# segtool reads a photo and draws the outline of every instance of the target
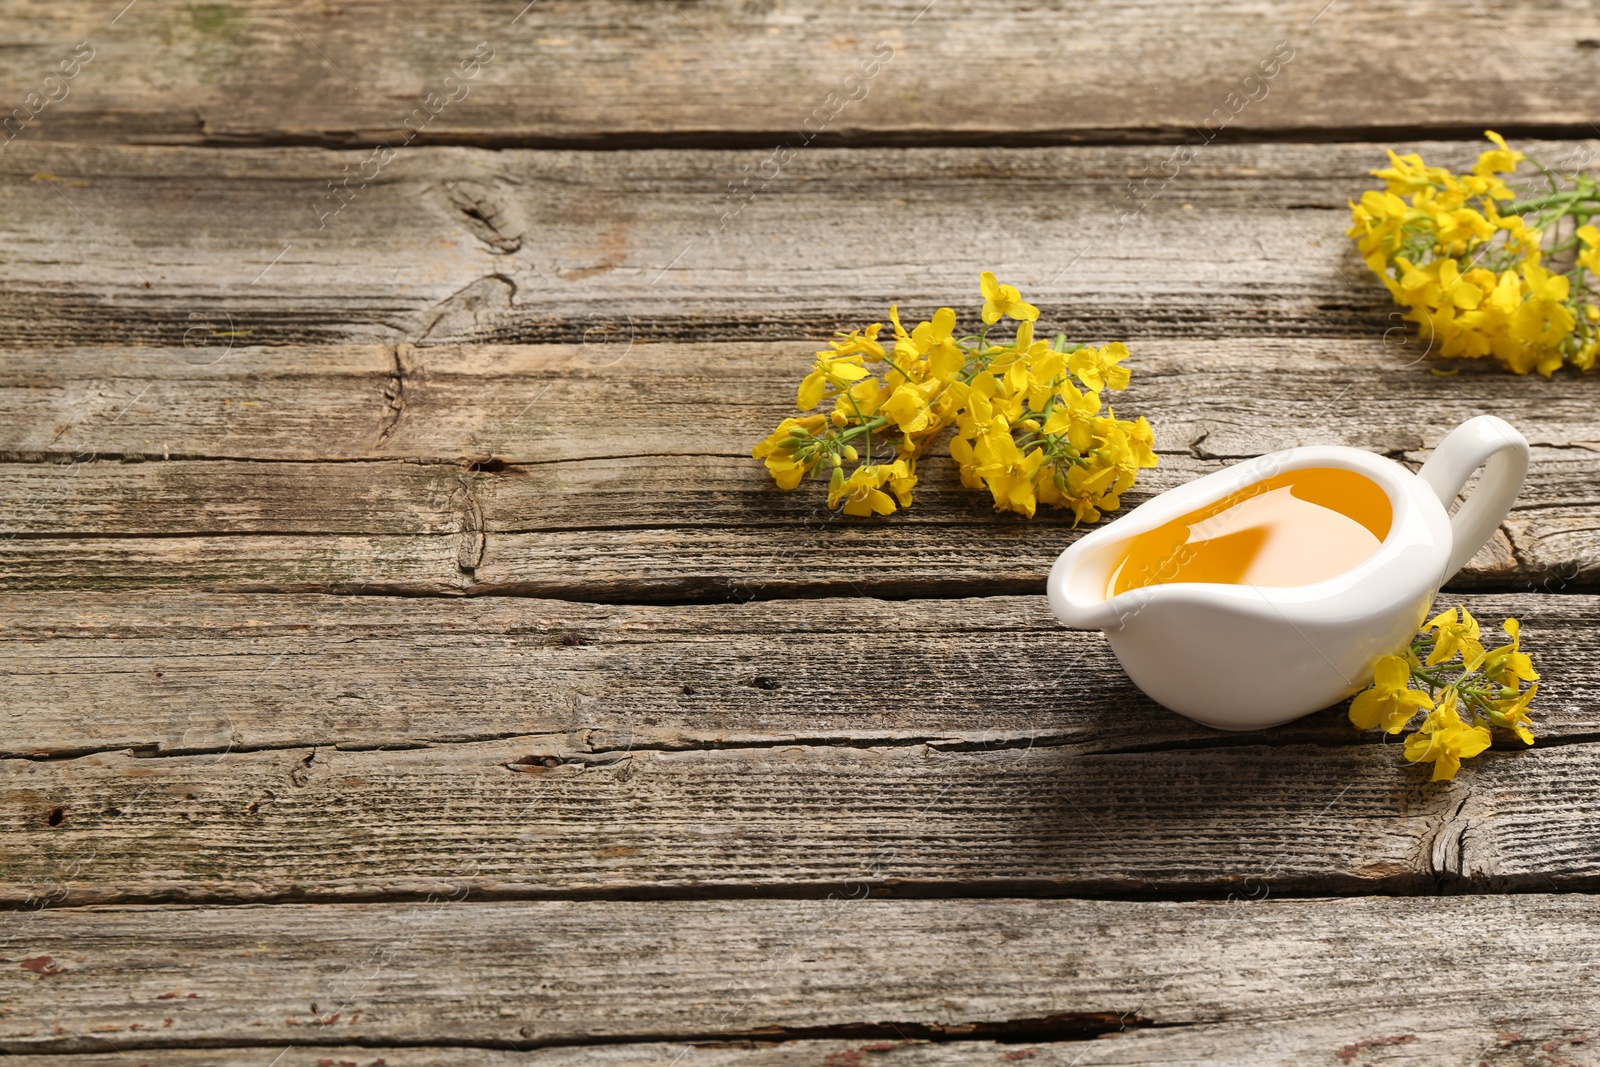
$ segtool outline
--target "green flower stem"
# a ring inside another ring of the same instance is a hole
[[[1549,183],[1553,193],[1560,193],[1560,183],[1554,174],[1543,163],[1536,159],[1529,157],[1528,161],[1534,165],[1543,175]]]
[[[1588,202],[1597,202],[1597,209],[1600,209],[1600,196],[1593,190],[1586,189],[1515,201],[1499,209],[1502,216],[1522,215],[1561,205],[1572,205]]]
[[[875,430],[887,426],[889,421],[886,416],[875,416],[863,422],[842,432],[837,439],[840,443],[846,443],[852,439],[865,433],[869,436]]]

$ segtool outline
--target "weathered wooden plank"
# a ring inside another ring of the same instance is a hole
[[[821,335],[810,343],[639,345],[625,358],[598,368],[585,362],[583,349],[565,345],[401,347],[405,371],[394,369],[396,350],[379,346],[238,349],[214,366],[188,366],[180,349],[21,349],[8,353],[0,378],[0,455],[21,460],[212,458],[301,461],[394,458],[460,461],[495,459],[513,465],[575,460],[748,457],[748,446],[792,408],[793,392]],[[1470,363],[1450,378],[1431,375],[1372,340],[1145,340],[1134,347],[1131,388],[1113,397],[1121,411],[1145,413],[1155,425],[1157,449],[1209,459],[1240,459],[1308,443],[1340,443],[1395,454],[1424,450],[1470,415],[1493,409],[1521,428],[1535,445],[1582,448],[1578,463],[1600,447],[1600,376],[1518,377]]]
[[[1077,336],[1183,337],[1402,336],[1385,292],[1367,277],[1346,236],[1349,198],[1376,184],[1367,172],[1385,162],[1383,144],[1213,146],[1168,180],[1168,146],[805,152],[736,214],[727,187],[760,152],[491,152],[450,147],[409,151],[330,216],[329,185],[366,155],[307,149],[213,151],[16,142],[0,153],[0,285],[7,294],[0,343],[193,345],[192,362],[218,358],[230,334],[237,343],[509,341],[585,341],[594,366],[622,358],[630,341],[812,338],[846,322],[880,319],[891,299],[912,307],[971,306],[978,272],[991,268],[1014,282]],[[1583,162],[1600,151],[1594,141],[1528,145],[1550,160]],[[1419,143],[1430,160],[1465,166],[1477,144]]]
[[[779,494],[745,450],[783,415],[808,347],[641,345],[617,363],[595,368],[572,346],[241,348],[213,366],[185,363],[183,350],[19,350],[0,373],[0,455],[0,498],[9,505],[0,526],[0,581],[9,589],[152,587],[508,593],[583,598],[724,598],[850,592],[896,595],[1032,592],[1073,533],[1066,517],[1047,513],[1030,524],[993,514],[980,495],[961,488],[947,458],[929,458],[916,506],[884,523],[841,519],[826,510],[819,487]],[[1416,466],[1454,425],[1485,410],[1518,424],[1538,446],[1529,485],[1500,537],[1481,553],[1457,585],[1550,590],[1592,584],[1600,573],[1600,546],[1590,514],[1600,494],[1600,435],[1595,378],[1519,379],[1473,367],[1443,379],[1409,366],[1381,344],[1311,340],[1145,341],[1136,346],[1135,383],[1118,405],[1151,418],[1164,459],[1127,498],[1128,505],[1238,459],[1307,443],[1341,443],[1383,451]]]
[[[158,459],[191,456],[297,460],[365,458],[384,454],[386,435],[404,412],[403,376],[396,347],[351,345],[286,349],[123,348],[68,350],[53,346],[10,351],[0,372],[0,423],[9,458],[91,461],[97,457]]]
[[[952,465],[940,456],[924,464],[917,508],[901,516],[888,562],[879,536],[849,536],[856,523],[826,510],[821,491],[777,495],[757,465],[734,459],[685,471],[682,458],[660,456],[544,465],[497,472],[399,462],[307,464],[221,461],[0,463],[0,499],[12,509],[0,526],[0,584],[15,589],[180,587],[209,589],[466,593],[500,592],[625,600],[659,596],[735,600],[837,591],[925,595],[1036,591],[1056,554],[1078,535],[1062,516],[1044,515],[1030,528],[993,513],[985,498],[962,489]],[[1593,585],[1596,563],[1587,501],[1600,491],[1600,466],[1570,459],[1582,450],[1542,449],[1521,502],[1500,533],[1453,584],[1457,587],[1559,591]],[[1224,462],[1172,453],[1123,499],[1125,508],[1222,466]],[[476,575],[491,541],[497,570]]]
[[[1008,1052],[1036,1050],[1045,1063],[1284,1062],[1461,1062],[1449,1052],[1474,1045],[1492,1063],[1546,1062],[1539,1049],[1584,1059],[1595,1032],[1600,927],[1585,896],[1217,902],[1031,901],[822,901],[485,903],[447,900],[407,905],[287,905],[269,908],[108,908],[19,914],[7,957],[34,961],[0,970],[10,1012],[0,1019],[0,1046],[8,1052],[150,1050],[152,1063],[174,1046],[252,1044],[267,1063],[288,1043],[376,1045],[359,1065],[418,1041],[495,1048],[482,1062],[525,1062],[509,1054],[543,1045],[642,1039],[680,1047],[658,1062],[790,1064],[796,1048],[696,1050],[682,1045],[725,1038],[868,1033],[878,1047],[833,1062],[945,1063],[964,1047],[1006,1062],[1003,1049],[979,1043],[932,1047],[900,1038],[1033,1031]],[[638,1049],[551,1051],[526,1062],[638,1063]],[[1048,1043],[1098,1033],[1101,1040]]]
[[[727,746],[932,743],[949,748],[1067,746],[1084,753],[1194,744],[1352,744],[1359,739],[1338,708],[1262,733],[1226,735],[1203,729],[1150,703],[1125,679],[1100,635],[1064,630],[1038,596],[892,602],[857,598],[670,607],[593,605],[493,598],[421,602],[385,597],[55,593],[0,596],[0,754],[40,759],[127,748],[148,755],[300,747],[360,749],[543,735],[594,752]],[[1600,662],[1589,638],[1600,619],[1600,600],[1574,595],[1467,596],[1466,604],[1489,624],[1515,614],[1546,678],[1535,712],[1545,740],[1583,739],[1600,732]],[[877,633],[893,635],[895,669],[841,650]]]
[[[0,463],[0,499],[11,509],[0,527],[0,583],[11,589],[182,587],[241,590],[372,591],[448,594],[510,591],[576,597],[694,596],[732,601],[837,588],[854,592],[1033,592],[1055,556],[1076,535],[1059,516],[1045,516],[1034,531],[995,515],[982,498],[961,488],[954,467],[942,457],[924,465],[931,486],[907,520],[886,570],[875,539],[839,538],[853,524],[827,511],[819,494],[775,495],[759,465],[736,460],[685,470],[682,458],[655,456],[480,471],[456,465],[403,463],[262,463],[227,461]],[[1554,540],[1561,547],[1517,559],[1504,535],[1483,551],[1459,583],[1557,590],[1591,583],[1585,512],[1569,502],[1596,478],[1559,470],[1537,473],[1516,527],[1526,540]],[[1223,465],[1175,453],[1123,499],[1127,507]],[[512,573],[484,584],[475,577],[491,538]],[[1002,564],[988,557],[1005,546]],[[1565,460],[1568,450],[1544,450]]]
[[[711,461],[742,457],[792,406],[794,389],[823,333],[806,343],[636,345],[621,359],[595,367],[580,347],[563,345],[240,348],[210,367],[189,365],[183,349],[25,348],[10,352],[0,374],[0,455],[21,460],[216,458],[305,461],[393,458],[455,462],[494,459],[513,465],[662,458]],[[1155,425],[1157,450],[1210,459],[1240,459],[1308,443],[1340,443],[1395,454],[1425,450],[1470,415],[1493,410],[1520,427],[1535,444],[1588,450],[1568,458],[1581,463],[1600,445],[1600,376],[1516,377],[1470,363],[1452,377],[1432,376],[1374,339],[1145,340],[1133,346],[1133,385],[1115,398],[1119,411],[1145,413]]]
[[[1597,109],[1592,12],[1581,3],[1502,3],[1485,12],[1383,0],[1302,5],[1058,2],[1020,8],[994,2],[949,6],[909,2],[656,6],[547,0],[537,6],[464,0],[399,11],[374,2],[331,7],[260,0],[209,6],[146,4],[119,14],[82,0],[63,4],[15,3],[13,58],[0,89],[8,108],[49,93],[59,102],[26,105],[27,137],[218,144],[299,142],[405,144],[404,121],[437,94],[411,121],[416,143],[535,144],[807,143],[1049,140],[1153,137],[1202,143],[1207,137],[1387,130],[1414,125],[1475,132],[1482,123],[1586,128]],[[93,55],[65,85],[45,81],[86,37]],[[1430,25],[1430,48],[1419,53],[1405,45],[1419,21]],[[1005,78],[995,77],[991,59],[1000,47],[1008,53]],[[472,78],[445,81],[477,53]],[[1470,99],[1472,123],[1457,117]]]
[[[125,461],[86,453],[47,461],[0,461],[0,538],[87,536],[168,536],[218,534],[461,533],[474,506],[487,533],[596,529],[637,525],[725,527],[783,524],[819,519],[821,493],[774,494],[759,464],[744,463],[745,456],[712,456],[716,463],[693,464],[688,456],[597,457],[518,466],[500,462],[387,460],[316,463],[170,459]],[[1599,496],[1596,450],[1538,447],[1513,520],[1537,532],[1540,520],[1531,510],[1578,511]],[[897,526],[972,524],[998,526],[985,496],[965,490],[941,449],[924,459],[917,507],[899,514]],[[1224,467],[1234,461],[1164,450],[1158,467],[1140,472],[1140,482],[1122,497],[1127,510],[1151,496]],[[1428,453],[1420,451],[1400,457],[1410,466],[1420,465]]]
[[[284,536],[58,539],[9,540],[0,550],[9,589],[138,589],[168,587],[246,591],[380,592],[410,596],[450,596],[462,593],[470,582],[470,569],[463,571],[464,551],[476,551],[474,537],[342,536],[315,537],[299,534]]]
[[[1002,1067],[1024,1060],[1032,1067],[1097,1067],[1210,1063],[1292,1065],[1323,1062],[1374,1065],[1469,1063],[1486,1067],[1521,1067],[1533,1061],[1587,1067],[1596,1029],[1584,1020],[1525,1010],[1489,1009],[1490,1022],[1454,1007],[1427,1017],[1363,1012],[1260,1022],[1188,1024],[1149,1030],[1132,1023],[1125,1031],[1107,1031],[1091,1043],[1079,1038],[1013,1037],[1003,1042],[904,1038],[907,1027],[862,1028],[862,1036],[821,1040],[715,1039],[693,1042],[549,1047],[519,1051],[465,1047],[276,1046],[217,1049],[160,1049],[159,1062],[180,1067],[316,1067],[452,1067],[463,1062],[493,1067],[730,1067],[939,1067],[980,1064]],[[18,1067],[150,1067],[154,1057],[123,1053],[18,1054],[7,1062]]]
[[[124,537],[223,534],[449,534],[463,531],[473,473],[456,465],[392,461],[328,463],[291,463],[221,460],[128,462],[81,453],[51,462],[0,462],[0,501],[6,509],[0,523],[0,539],[79,535]]]
[[[1600,882],[1597,749],[1592,743],[1561,744],[1482,755],[1452,787],[1428,783],[1425,769],[1405,764],[1397,743],[1349,734],[1345,745],[1242,744],[1100,754],[1022,739],[954,746],[755,745],[672,751],[623,746],[599,750],[581,731],[416,748],[356,751],[318,747],[151,757],[126,752],[0,763],[0,825],[12,847],[0,862],[0,903],[71,902],[342,900],[458,892],[535,897],[814,894],[871,886],[914,895],[1176,895],[1266,892],[1291,894],[1594,889]]]

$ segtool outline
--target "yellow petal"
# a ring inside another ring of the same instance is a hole
[[[1359,729],[1374,729],[1381,719],[1381,699],[1376,690],[1367,689],[1356,696],[1352,702],[1348,714],[1351,723]]]
[[[802,410],[808,410],[816,406],[822,399],[826,385],[826,377],[821,371],[813,371],[804,378],[799,388],[797,398],[798,407]]]
[[[1462,730],[1456,731],[1452,739],[1454,743],[1455,754],[1463,758],[1469,758],[1477,755],[1489,748],[1492,742],[1491,732],[1487,727],[1477,726]]]
[[[1380,689],[1393,691],[1405,688],[1410,676],[1409,665],[1404,658],[1397,656],[1386,656],[1379,660],[1374,672],[1374,679]]]

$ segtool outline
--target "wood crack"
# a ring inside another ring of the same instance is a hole
[[[306,778],[318,749],[340,752],[406,752],[511,741],[542,753],[559,752],[559,761],[599,767],[615,764],[630,756],[777,750],[799,748],[869,751],[926,747],[931,753],[978,754],[1008,752],[1069,753],[1086,758],[1211,751],[1308,747],[1338,749],[1393,745],[1385,737],[1353,729],[1332,738],[1306,733],[1220,735],[1101,747],[1080,735],[1016,735],[1005,737],[962,737],[949,732],[923,735],[854,736],[797,734],[729,740],[718,738],[655,738],[620,749],[589,744],[589,731],[551,733],[501,732],[389,742],[297,741],[278,743],[162,747],[153,743],[37,750],[0,751],[0,760],[52,763],[119,755],[141,760],[289,752],[313,748],[291,775]],[[1538,738],[1537,750],[1600,744],[1600,733],[1571,733]],[[552,757],[528,754],[504,766],[525,772],[531,759],[541,761]],[[1523,752],[1522,743],[1500,738],[1490,751]]]
[[[921,127],[820,131],[807,147],[829,149],[1109,147],[1178,145],[1194,141],[1193,127],[1156,125],[1111,125],[1029,130],[998,128],[933,129]],[[607,130],[573,134],[458,130],[423,131],[414,138],[413,147],[439,149],[620,151],[630,150],[768,150],[795,137],[792,129]],[[1482,122],[1372,125],[1334,124],[1270,127],[1229,126],[1214,133],[1210,143],[1239,145],[1371,143],[1376,144],[1458,140],[1481,144]],[[141,136],[139,143],[228,150],[298,147],[366,151],[388,145],[394,135],[381,130],[230,130],[223,132],[193,128],[173,133],[152,132]],[[1588,140],[1595,134],[1588,122],[1497,122],[1496,127],[1507,139]]]
[[[1191,1027],[1205,1024],[1188,1020],[1159,1022],[1131,1011],[1104,1010],[1054,1013],[1036,1017],[947,1023],[877,1020],[851,1021],[810,1026],[762,1026],[721,1030],[663,1031],[597,1035],[592,1037],[542,1036],[535,1026],[521,1026],[515,1038],[471,1037],[394,1039],[356,1034],[341,1038],[337,1047],[323,1040],[287,1035],[263,1050],[280,1051],[286,1046],[309,1049],[332,1047],[380,1050],[421,1049],[459,1049],[513,1051],[661,1044],[719,1047],[733,1043],[751,1047],[807,1040],[835,1040],[873,1042],[855,1052],[888,1052],[904,1043],[988,1041],[1004,1044],[1042,1044],[1096,1040],[1107,1035],[1138,1029]],[[190,1049],[254,1049],[262,1046],[192,1039],[165,1039],[118,1035],[116,1042],[91,1038],[0,1044],[0,1054],[54,1052],[58,1053],[133,1052]]]
[[[739,603],[782,603],[857,597],[890,603],[909,603],[924,600],[1043,597],[1045,576],[979,581],[959,578],[890,580],[880,583],[849,580],[820,580],[808,586],[781,586],[748,595],[737,578],[674,580],[653,588],[627,584],[612,585],[576,578],[570,583],[557,584],[553,581],[510,581],[490,585],[475,573],[471,584],[464,583],[459,572],[450,578],[384,581],[360,579],[321,581],[236,581],[215,587],[210,583],[196,586],[200,591],[260,595],[314,594],[318,595],[410,599],[451,599],[465,597],[492,597],[620,607],[698,607]],[[1479,596],[1529,593],[1527,581],[1452,581],[1445,593]],[[1596,585],[1590,579],[1570,581],[1539,592],[1554,597],[1579,597],[1593,594]],[[41,589],[16,583],[0,592],[12,594],[39,593]],[[338,538],[346,535],[319,533],[318,538]]]
[[[511,254],[519,250],[523,242],[522,234],[506,232],[509,223],[506,209],[498,203],[489,189],[479,183],[446,179],[443,184],[447,199],[451,206],[467,220],[469,230],[496,254]]]
[[[314,746],[309,753],[296,763],[290,771],[288,776],[290,784],[298,788],[303,788],[309,783],[311,771],[318,751]]]
[[[61,891],[45,904],[38,898],[0,901],[0,915],[13,912],[50,913],[119,907],[201,906],[218,910],[292,905],[325,906],[394,905],[420,902],[434,904],[444,895],[456,902],[530,904],[567,902],[658,903],[680,902],[861,900],[944,901],[1009,899],[1211,904],[1233,907],[1266,907],[1287,901],[1439,898],[1441,887],[1421,874],[1402,874],[1375,879],[1344,875],[1298,878],[1293,883],[1273,882],[1269,897],[1249,888],[1262,885],[1258,878],[1218,875],[1204,881],[1176,884],[1113,877],[1091,882],[1068,879],[995,876],[973,879],[929,880],[878,875],[781,882],[702,881],[691,884],[644,881],[604,887],[515,888],[505,889],[462,885],[450,890],[297,890],[290,892],[129,893],[119,896],[81,899]],[[1563,876],[1558,881],[1542,874],[1505,880],[1493,886],[1469,883],[1453,889],[1451,894],[1489,899],[1542,896],[1553,892],[1586,900],[1591,909],[1600,898],[1600,878]]]
[[[466,586],[471,586],[476,580],[476,571],[484,559],[487,538],[485,522],[481,506],[474,492],[479,473],[475,468],[457,476],[457,482],[462,500],[459,513],[460,540],[457,551],[456,560],[457,571]]]
[[[381,447],[392,437],[406,409],[406,390],[408,373],[406,358],[412,346],[405,344],[397,344],[392,348],[393,371],[383,390],[385,407],[380,419],[380,426],[373,448]]]
[[[1465,864],[1464,841],[1469,821],[1462,817],[1473,795],[1469,784],[1462,782],[1454,787],[1460,791],[1459,798],[1452,801],[1446,796],[1446,809],[1422,843],[1422,852],[1426,859],[1425,870],[1441,890],[1457,890],[1465,880]]]

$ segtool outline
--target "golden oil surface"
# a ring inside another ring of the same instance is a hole
[[[1132,538],[1110,581],[1109,596],[1147,586],[1184,582],[1280,587],[1312,584],[1344,573],[1371,556],[1388,534],[1393,511],[1384,489],[1362,474],[1338,468],[1306,468],[1267,478],[1213,503]]]

